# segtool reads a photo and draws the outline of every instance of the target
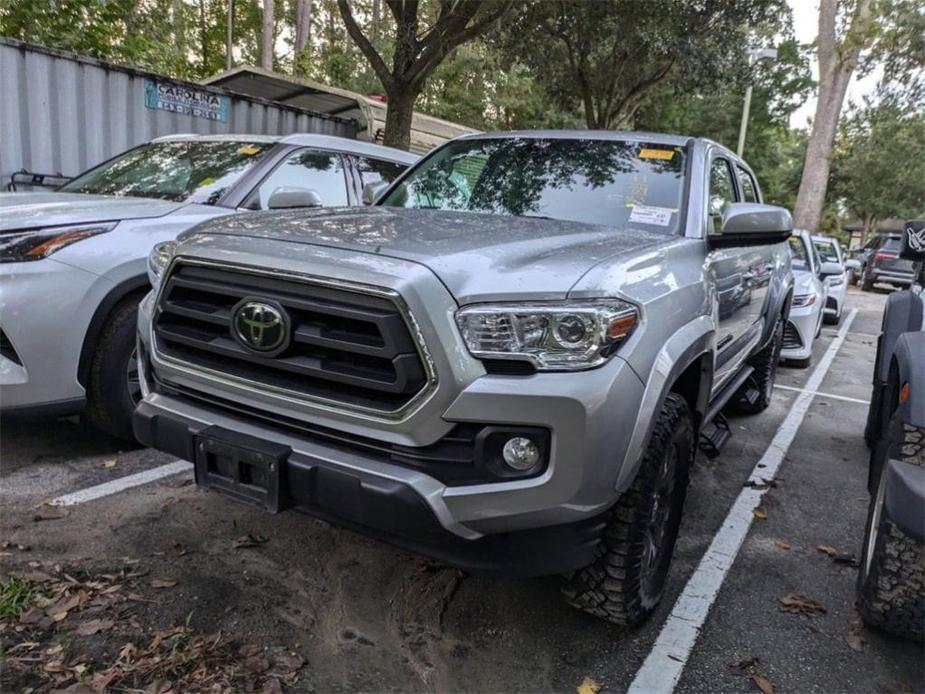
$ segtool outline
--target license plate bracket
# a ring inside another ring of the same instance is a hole
[[[286,462],[292,450],[287,446],[214,426],[209,426],[194,437],[195,465],[195,478],[197,485],[209,488],[242,502],[262,508],[271,513],[277,513],[293,505],[287,491]]]

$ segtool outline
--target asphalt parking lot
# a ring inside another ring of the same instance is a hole
[[[901,692],[925,690],[922,647],[862,628],[853,607],[855,579],[867,508],[867,452],[862,437],[873,360],[886,293],[851,290],[843,325],[824,327],[809,370],[780,369],[772,408],[758,416],[729,419],[735,435],[720,457],[711,460],[699,454],[666,598],[653,620],[639,630],[623,630],[570,609],[559,599],[556,579],[501,580],[467,576],[293,512],[272,517],[195,488],[188,468],[161,468],[174,460],[149,450],[128,450],[74,421],[2,422],[2,480],[0,536],[3,579],[15,574],[31,608],[14,620],[0,612],[4,656],[2,690],[112,684],[125,690],[154,681],[181,691],[223,683],[234,690],[293,691],[576,691],[618,692],[674,685],[677,692],[776,691],[811,692]],[[744,527],[734,512],[748,482],[777,456],[780,465],[759,503]],[[684,624],[691,601],[710,608],[703,623]],[[687,650],[671,639],[686,627],[697,638]],[[746,534],[740,548],[723,542],[737,528]]]

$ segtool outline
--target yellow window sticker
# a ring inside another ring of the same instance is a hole
[[[237,153],[239,154],[251,156],[256,154],[260,152],[260,148],[254,145],[243,145],[237,149]]]
[[[669,160],[673,158],[675,151],[667,149],[645,148],[641,148],[638,155],[642,159],[646,159]]]

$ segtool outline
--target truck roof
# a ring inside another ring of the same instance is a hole
[[[683,136],[637,131],[586,130],[573,129],[569,130],[524,130],[467,134],[455,139],[503,139],[507,138],[556,139],[607,140],[619,141],[630,140],[678,146],[684,146],[694,138]]]
[[[238,134],[213,134],[209,135],[191,134],[175,134],[154,138],[152,142],[208,141],[227,142],[256,142],[277,143],[316,147],[336,151],[365,155],[411,165],[418,160],[419,156],[405,151],[359,140],[334,136],[304,133],[281,136]]]

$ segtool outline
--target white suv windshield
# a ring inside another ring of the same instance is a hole
[[[273,144],[262,142],[213,142],[192,141],[153,143],[136,148],[83,174],[59,189],[63,192],[156,198],[181,202],[196,202],[214,204],[241,176],[255,165]]]
[[[464,139],[448,144],[416,167],[405,180],[381,202],[384,206],[462,211],[529,217],[540,217],[619,227],[628,226],[668,234],[677,232],[683,199],[686,155],[683,147],[614,140],[518,138],[502,139]]]

